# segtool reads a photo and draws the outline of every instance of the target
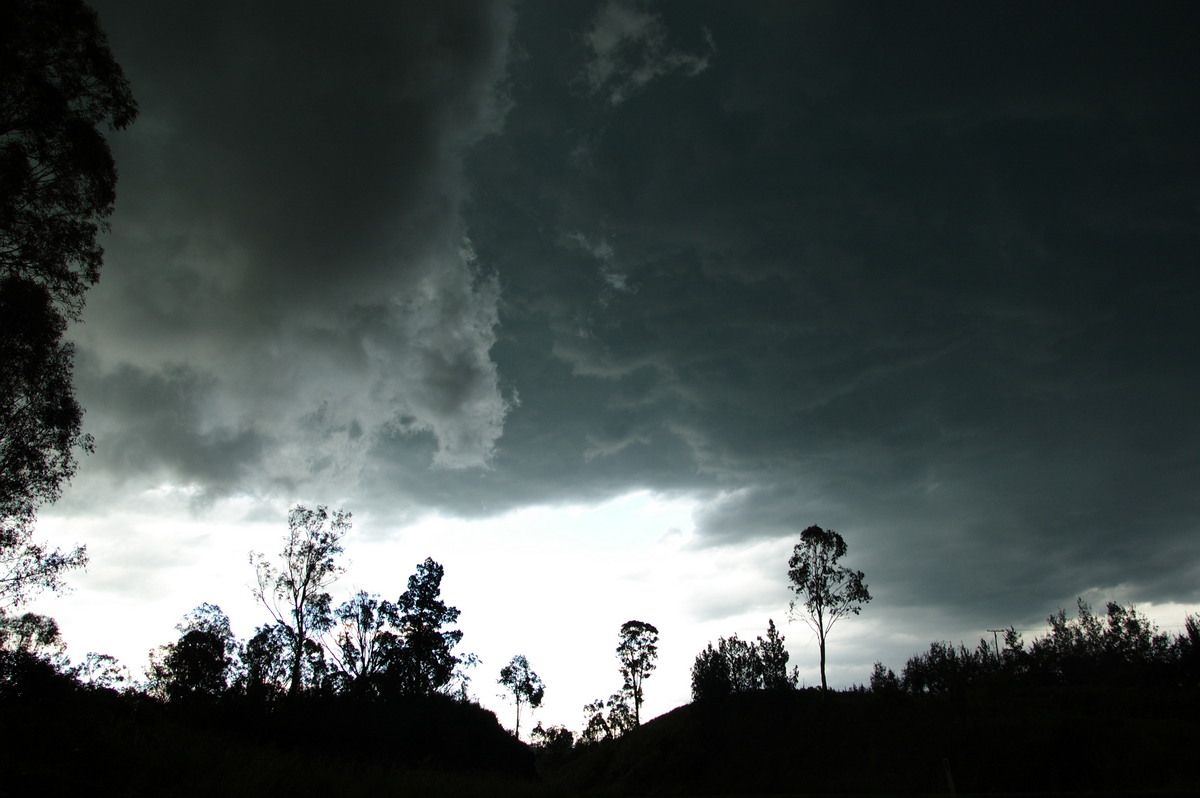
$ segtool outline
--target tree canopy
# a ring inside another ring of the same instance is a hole
[[[814,525],[803,530],[800,542],[796,544],[788,563],[790,587],[801,600],[799,606],[794,599],[789,606],[793,616],[801,619],[816,633],[819,649],[822,689],[827,691],[826,666],[826,637],[836,622],[847,614],[860,614],[863,605],[872,599],[865,583],[863,571],[855,571],[838,564],[847,551],[845,540],[837,532]]]
[[[218,606],[206,602],[188,613],[175,628],[181,633],[176,642],[165,645],[151,653],[151,663],[148,674],[151,691],[173,702],[220,697],[230,685],[232,672],[240,652],[226,615]]]
[[[335,609],[336,622],[333,651],[341,670],[352,689],[362,692],[377,692],[379,678],[396,659],[402,640],[394,629],[400,624],[395,604],[365,591],[360,591]]]
[[[453,654],[454,647],[461,641],[462,631],[443,628],[457,622],[460,612],[456,607],[449,606],[440,598],[444,567],[431,558],[426,558],[409,578],[405,592],[400,595],[395,606],[397,625],[404,642],[393,667],[401,683],[401,691],[408,694],[426,694],[439,691],[451,682],[456,668],[463,661]]]
[[[720,638],[715,648],[711,642],[697,656],[694,662],[691,676],[693,700],[698,701],[740,692],[759,690],[777,690],[794,688],[798,679],[795,672],[789,674],[787,668],[789,655],[784,645],[784,638],[778,632],[773,620],[769,620],[766,638],[759,636],[754,643],[743,641],[735,634],[729,638]]]
[[[319,681],[321,668],[316,656],[322,652],[318,637],[332,627],[331,604],[332,598],[326,589],[345,571],[336,558],[343,553],[342,540],[351,528],[351,514],[343,510],[331,511],[323,505],[313,509],[298,504],[288,513],[289,530],[277,565],[260,553],[251,553],[250,558],[256,574],[255,595],[285,632],[289,658],[289,695],[296,695],[303,687],[307,664],[311,684]],[[305,652],[316,652],[310,659]]]
[[[520,714],[523,703],[535,708],[541,705],[545,692],[545,687],[539,676],[533,671],[524,655],[516,655],[500,672],[498,683],[506,688],[508,693],[512,696],[516,706],[516,716],[514,735],[519,738]]]
[[[117,172],[102,126],[114,131],[130,124],[138,111],[127,80],[111,53],[95,13],[79,0],[13,0],[0,5],[0,204],[0,608],[18,606],[39,590],[60,588],[63,573],[87,563],[83,547],[65,553],[30,541],[37,508],[56,500],[77,467],[76,452],[92,450],[92,439],[82,432],[82,410],[74,397],[72,347],[61,340],[69,320],[79,320],[85,291],[98,280],[103,254],[98,239],[114,209]]]
[[[629,620],[621,626],[619,641],[616,651],[620,665],[620,670],[624,683],[624,689],[633,701],[634,725],[640,725],[640,707],[643,701],[643,682],[656,668],[658,633],[657,628],[647,622],[636,620]]]
[[[102,125],[113,131],[128,126],[137,116],[137,106],[124,73],[115,60],[95,12],[79,0],[9,0],[0,9],[0,101],[0,260],[0,277],[22,277],[46,288],[61,311],[70,318],[79,318],[85,291],[98,280],[104,251],[97,241],[115,207],[117,171]]]

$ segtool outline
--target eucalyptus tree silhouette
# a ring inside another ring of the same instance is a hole
[[[440,597],[444,567],[431,558],[426,558],[409,578],[405,592],[400,595],[395,606],[396,624],[403,641],[389,666],[390,678],[398,679],[401,692],[412,695],[423,695],[437,692],[451,682],[456,667],[464,661],[453,654],[453,649],[461,640],[463,633],[459,630],[448,630],[443,628],[456,622],[461,612],[457,608],[446,604]]]
[[[640,707],[643,701],[643,682],[656,668],[658,629],[645,621],[631,620],[624,623],[621,628],[619,642],[616,652],[620,663],[620,670],[624,683],[624,689],[630,697],[633,703],[634,725],[640,725]]]
[[[826,667],[826,641],[828,633],[837,621],[848,614],[859,614],[863,605],[872,598],[864,582],[864,574],[839,565],[839,560],[847,553],[847,546],[843,538],[836,532],[813,525],[802,531],[800,542],[796,544],[788,563],[790,587],[801,600],[800,606],[793,600],[789,605],[792,616],[800,618],[816,633],[819,649],[822,690],[827,690]]]
[[[82,410],[74,398],[72,382],[72,348],[60,340],[67,323],[56,310],[47,289],[26,278],[10,276],[0,279],[0,610],[17,607],[41,590],[58,590],[66,572],[86,565],[86,550],[80,546],[67,553],[31,540],[37,507],[57,499],[64,482],[72,476],[76,467],[75,450],[91,451],[92,439],[81,432]]]
[[[243,688],[246,695],[260,702],[270,704],[285,695],[290,681],[290,666],[288,653],[290,634],[284,624],[272,623],[255,629],[255,633],[245,644],[242,656],[242,672]]]
[[[342,540],[351,528],[351,514],[343,510],[330,511],[322,505],[313,510],[298,504],[288,514],[289,529],[277,566],[260,553],[250,553],[250,561],[256,572],[254,594],[285,633],[289,667],[288,696],[295,696],[302,688],[307,664],[311,684],[319,679],[323,659],[319,636],[332,627],[331,596],[325,589],[338,579],[345,570],[335,559],[343,552]]]
[[[75,398],[72,371],[74,348],[61,340],[69,320],[79,320],[85,291],[98,280],[103,251],[97,240],[114,208],[117,174],[111,152],[100,127],[125,128],[138,113],[126,78],[111,53],[95,13],[79,0],[8,0],[0,5],[0,496],[0,610],[17,606],[39,590],[60,588],[63,573],[87,564],[83,547],[66,553],[30,541],[37,508],[56,500],[77,467],[76,451],[91,451],[93,439],[82,433],[82,411]]]
[[[152,653],[149,674],[151,691],[173,702],[219,697],[228,689],[238,647],[231,629],[229,619],[218,606],[204,603],[183,617],[177,626],[180,636],[176,642],[165,645]]]
[[[501,669],[498,683],[505,687],[512,696],[516,706],[516,718],[513,736],[519,737],[521,707],[524,702],[534,709],[541,705],[545,692],[545,687],[539,676],[533,671],[524,655],[515,655],[509,663]]]
[[[359,694],[377,694],[380,690],[380,678],[397,657],[403,641],[396,630],[399,620],[395,603],[360,590],[333,612],[337,620],[333,635],[335,643],[332,652],[349,690]]]

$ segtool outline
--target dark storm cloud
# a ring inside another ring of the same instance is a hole
[[[258,466],[266,442],[253,429],[224,425],[211,406],[216,380],[181,365],[169,367],[158,373],[143,371],[126,364],[109,374],[94,378],[90,394],[101,407],[116,409],[129,420],[120,430],[122,445],[118,447],[102,447],[97,455],[98,466],[116,475],[147,472],[165,478],[182,478],[185,484],[200,484],[226,494],[237,490],[250,475],[250,469]],[[97,426],[96,434],[103,437],[110,431]]]
[[[1200,232],[1195,130],[1199,104],[1186,76],[1196,74],[1196,12],[1182,4],[1135,12],[1124,6],[669,5],[604,4],[571,20],[574,47],[561,48],[562,11],[526,6],[515,34],[529,55],[514,71],[517,103],[502,137],[479,143],[470,173],[493,201],[473,206],[469,218],[481,259],[497,264],[505,284],[504,324],[494,357],[522,396],[502,441],[505,468],[536,475],[551,460],[561,495],[642,485],[701,490],[714,497],[697,521],[712,544],[789,535],[812,522],[838,528],[890,599],[905,605],[948,600],[967,613],[987,603],[1034,615],[1089,588],[1125,585],[1144,600],[1195,598],[1198,430],[1194,259]],[[571,78],[597,64],[596,34],[606,23],[626,45],[653,39],[660,50],[704,52],[707,68],[669,74],[614,99]],[[536,425],[536,449],[516,432]]]
[[[600,5],[583,39],[590,56],[582,76],[591,91],[605,97],[613,105],[617,105],[653,80],[677,72],[694,77],[708,67],[708,53],[695,54],[673,49],[667,41],[668,32],[660,16],[647,10],[638,3],[610,0]],[[712,36],[705,30],[707,52],[712,50]]]
[[[433,463],[451,468],[483,464],[490,458],[508,408],[490,355],[499,298],[494,278],[477,266],[459,211],[465,188],[461,168],[463,148],[500,129],[508,104],[503,83],[511,13],[504,3],[374,6],[349,13],[318,4],[99,4],[99,12],[143,108],[138,126],[113,144],[122,171],[119,219],[109,243],[105,284],[94,294],[81,344],[98,352],[94,373],[81,375],[81,394],[96,417],[106,413],[109,444],[123,453],[156,447],[157,458],[202,489],[226,493],[237,479],[248,492],[302,482],[330,468],[353,466],[346,456],[367,446],[366,436],[398,422],[434,437]],[[207,419],[175,411],[171,390],[161,399],[175,419],[169,441],[144,429],[150,422],[138,408],[161,382],[178,383],[182,375],[205,390]],[[123,469],[157,460],[120,455]]]
[[[79,388],[108,474],[168,474],[207,493],[346,497],[354,511],[400,522],[428,510],[481,518],[531,503],[600,501],[635,488],[700,497],[697,547],[770,546],[814,522],[843,532],[881,604],[1021,625],[1095,587],[1153,601],[1197,599],[1200,449],[1196,250],[1200,235],[1196,15],[1191,5],[633,3],[610,0],[594,4],[401,4],[338,12],[311,6],[99,6],[144,115],[115,145],[123,179],[103,283],[89,299]],[[702,613],[731,611],[723,594]]]
[[[457,243],[458,233],[450,224],[460,188],[455,182],[460,145],[497,126],[502,109],[493,87],[504,46],[503,15],[487,6],[464,4],[439,12],[430,6],[380,7],[350,15],[317,5],[233,4],[196,11],[136,9],[124,4],[111,12],[131,15],[108,23],[122,32],[115,41],[142,96],[145,117],[126,161],[124,202],[127,212],[164,204],[167,223],[214,225],[254,263],[243,270],[232,300],[249,305],[286,299],[309,305],[360,297],[360,290],[395,288],[395,271],[415,271],[423,248],[441,246],[437,233]]]

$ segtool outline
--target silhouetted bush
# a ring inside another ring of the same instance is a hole
[[[799,679],[795,669],[790,675],[787,670],[789,655],[784,646],[784,640],[770,619],[766,639],[760,636],[755,643],[740,640],[736,634],[728,638],[720,638],[715,648],[711,642],[696,656],[691,673],[693,701],[709,700],[737,693],[758,690],[794,689]]]
[[[1025,648],[1018,634],[1010,628],[1006,633],[1003,648],[997,648],[982,639],[974,650],[944,642],[932,642],[928,650],[909,659],[898,680],[903,690],[912,694],[960,694],[969,687],[1100,686],[1170,686],[1197,685],[1196,672],[1200,649],[1200,627],[1190,616],[1185,625],[1185,633],[1173,640],[1135,609],[1108,602],[1104,616],[1098,616],[1080,599],[1076,618],[1070,618],[1061,610],[1047,619],[1051,630]],[[890,688],[890,683],[873,675],[871,688],[877,692]]]

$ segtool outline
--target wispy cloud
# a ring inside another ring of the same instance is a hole
[[[710,32],[704,30],[707,49],[701,53],[690,53],[672,48],[668,42],[668,31],[660,16],[645,10],[640,4],[623,0],[608,0],[598,11],[583,38],[590,55],[583,75],[592,93],[604,95],[612,105],[618,105],[655,79],[672,74],[695,76],[707,69],[715,48]]]

